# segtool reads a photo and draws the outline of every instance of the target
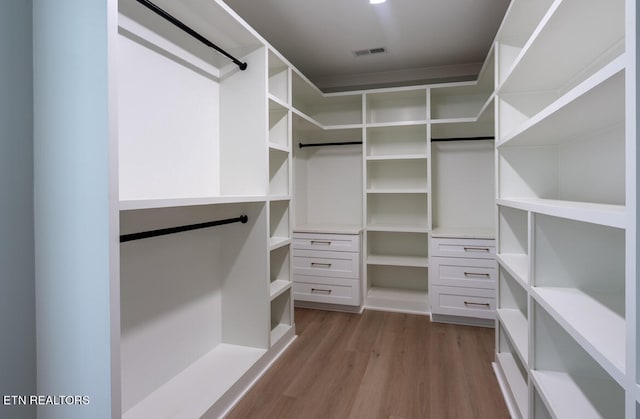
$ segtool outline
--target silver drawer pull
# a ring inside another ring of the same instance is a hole
[[[310,243],[312,245],[331,245],[331,241],[325,240],[311,240]]]
[[[490,252],[490,249],[485,247],[464,247],[464,251],[473,251],[486,252]]]
[[[464,276],[480,276],[489,278],[490,276],[490,274],[486,273],[466,272],[464,272]]]
[[[483,306],[489,308],[490,308],[490,304],[488,303],[478,303],[474,302],[464,301],[465,306],[466,305],[470,305]]]
[[[311,262],[310,266],[311,265],[313,267],[320,267],[329,268],[331,267],[331,263],[327,263]]]
[[[314,293],[331,294],[332,292],[332,290],[330,289],[323,289],[311,288],[311,292]]]

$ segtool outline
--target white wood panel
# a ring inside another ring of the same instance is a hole
[[[182,62],[177,62],[158,51],[120,34],[118,38],[119,55],[118,84],[120,196],[120,200],[171,198],[203,197],[220,195],[220,166],[216,163],[220,160],[219,139],[219,105],[220,95],[218,81]],[[141,68],[153,68],[154,72],[141,72]]]

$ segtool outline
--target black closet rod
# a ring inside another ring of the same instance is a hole
[[[457,141],[468,141],[489,140],[493,140],[496,138],[492,136],[487,136],[485,137],[465,137],[443,138],[433,138],[432,137],[431,142],[438,142]]]
[[[239,222],[243,223],[247,223],[248,219],[248,215],[241,215],[240,217],[202,223],[181,226],[169,228],[161,229],[129,234],[120,235],[120,243],[154,237],[188,231],[233,223]]]
[[[358,144],[362,144],[362,141],[353,141],[349,142],[337,142],[319,143],[307,144],[299,143],[299,148],[312,147],[334,146],[353,145]]]
[[[204,37],[182,22],[155,4],[147,0],[136,0],[136,1],[170,22],[204,44],[222,54],[228,58],[242,70],[247,69],[247,63],[240,61]]]

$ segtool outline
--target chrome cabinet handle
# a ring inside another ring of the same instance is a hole
[[[331,263],[326,263],[312,262],[309,264],[313,267],[320,267],[329,268],[331,267]]]
[[[489,278],[490,276],[490,274],[486,273],[466,272],[464,272],[464,275],[467,276],[480,276]]]
[[[310,243],[312,245],[331,245],[331,241],[323,240],[311,240]]]
[[[488,303],[478,303],[474,302],[464,301],[465,306],[466,305],[470,305],[483,306],[489,308],[490,308],[490,304]]]
[[[311,288],[311,292],[314,293],[331,294],[332,292],[332,290],[330,289],[323,289]]]
[[[464,251],[477,251],[486,252],[490,252],[490,249],[485,247],[464,247]]]

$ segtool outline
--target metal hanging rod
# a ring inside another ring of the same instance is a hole
[[[317,143],[307,144],[299,143],[299,148],[312,147],[334,146],[353,145],[358,144],[362,144],[362,141],[351,141],[349,142],[335,142],[321,143]]]
[[[147,0],[135,0],[139,3],[170,22],[204,44],[222,54],[228,58],[242,70],[244,71],[247,67],[247,63],[240,61],[219,47],[173,16],[155,4]]]
[[[135,233],[122,235],[120,237],[120,243],[137,240],[154,237],[188,231],[233,223],[239,222],[243,223],[247,223],[248,219],[248,215],[241,215],[240,217],[202,223],[181,226]]]
[[[433,138],[432,137],[431,142],[440,142],[459,141],[468,141],[489,140],[493,140],[496,138],[492,136],[487,136],[485,137],[465,137],[443,138]]]

